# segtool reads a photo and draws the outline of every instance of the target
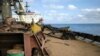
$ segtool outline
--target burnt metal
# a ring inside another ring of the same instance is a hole
[[[40,32],[35,35],[33,35],[34,38],[37,45],[37,48],[35,50],[33,49],[35,52],[35,54],[39,53],[38,54],[41,56],[49,56],[48,52],[46,50],[43,46],[44,46],[43,43],[43,41],[45,41],[45,37],[43,33],[41,32]],[[44,42],[44,43],[45,43],[46,42]],[[33,51],[33,53],[34,53],[34,52]],[[34,56],[34,55],[33,54],[33,56]],[[36,52],[37,52],[37,53],[36,53]]]
[[[8,33],[5,33],[5,32],[4,33],[0,33],[0,56],[6,56],[7,55],[7,50],[9,50],[9,49],[13,49],[13,46],[17,44],[22,44],[23,45],[23,49],[25,53],[25,56],[32,56],[36,54],[33,54],[34,52],[36,52],[36,51],[33,51],[33,50],[37,50],[37,53],[40,53],[40,56],[49,56],[45,48],[43,47],[43,49],[40,48],[42,47],[42,43],[41,40],[39,40],[41,38],[45,39],[45,36],[42,33],[39,33],[38,35],[32,35],[27,33],[14,33],[14,32],[10,33],[8,32]],[[37,39],[39,39],[37,40]],[[41,44],[41,45],[40,45]]]
[[[95,41],[100,42],[100,36],[90,34],[78,32],[73,31],[74,34],[75,32],[76,36],[80,36],[84,38],[84,39],[88,39],[92,40],[93,43]]]
[[[2,5],[3,1],[4,0],[0,0],[0,7]]]
[[[0,56],[6,56],[7,54],[7,50],[12,49],[13,49],[16,44],[22,44],[23,45],[24,44],[23,39],[23,34],[21,33],[0,33]]]
[[[50,33],[54,34],[59,32],[62,33],[62,36],[59,37],[63,37],[60,39],[74,39],[75,41],[76,37],[75,39],[75,34],[67,29],[69,29],[69,27],[65,27],[61,28],[52,27],[51,25],[44,25],[44,30],[46,28],[50,30],[52,32],[47,34],[48,35],[52,34]],[[56,35],[55,37],[57,38]]]
[[[18,22],[17,22],[12,18],[8,19],[10,18],[7,18],[5,19],[3,24],[1,24],[0,28],[0,32],[14,32],[18,31],[16,32],[20,31],[24,32],[29,31],[30,27],[30,25],[25,23],[20,22],[22,23]]]
[[[51,33],[54,33],[59,32],[63,33],[62,36],[63,38],[61,39],[69,39],[70,36],[72,39],[75,39],[75,36],[80,36],[84,38],[84,39],[88,39],[92,40],[93,43],[95,41],[100,42],[100,36],[96,35],[94,35],[86,33],[79,32],[73,31],[66,31],[68,30],[66,26],[65,29],[67,30],[64,30],[64,28],[59,28],[53,27],[50,25],[45,25],[44,28],[46,28],[52,31]],[[48,35],[49,35],[49,34],[48,33]]]

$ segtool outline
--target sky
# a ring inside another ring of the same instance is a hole
[[[28,0],[24,0],[25,3],[27,1],[29,6],[29,7],[28,9],[33,12],[35,12],[42,16],[44,20],[43,22],[47,24],[84,24],[82,23],[86,24],[89,23],[91,24],[96,23],[100,23],[100,2],[99,4],[100,0]]]

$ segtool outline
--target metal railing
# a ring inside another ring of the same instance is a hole
[[[49,56],[46,50],[44,44],[45,46],[45,39],[46,39],[43,33],[41,32],[40,32],[35,35],[33,35],[33,36],[36,41],[37,47],[38,47],[38,51],[40,56]]]

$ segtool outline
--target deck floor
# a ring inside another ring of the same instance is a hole
[[[46,35],[48,41],[47,42],[45,45],[45,46],[47,50],[50,55],[51,56],[100,56],[100,47],[98,46],[92,45],[92,44],[81,41],[77,40],[63,40],[55,38],[53,38],[49,36]]]

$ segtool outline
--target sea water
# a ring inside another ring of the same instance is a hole
[[[57,28],[65,27],[69,26],[70,28],[70,30],[80,32],[91,34],[95,35],[99,35],[100,37],[100,24],[50,24],[54,27],[59,27]]]

